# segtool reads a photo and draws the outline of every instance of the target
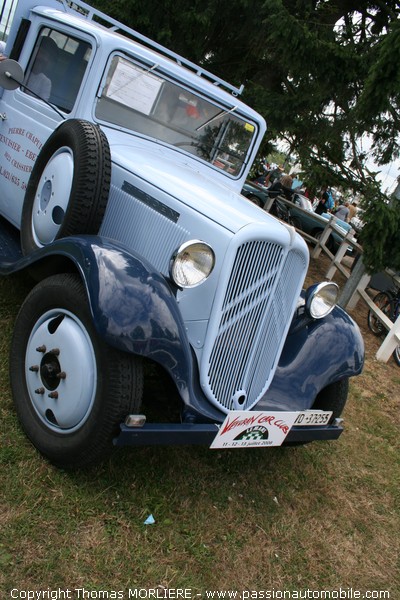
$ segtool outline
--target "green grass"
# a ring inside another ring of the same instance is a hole
[[[367,359],[364,375],[352,381],[349,401],[344,414],[346,430],[337,442],[314,443],[304,447],[217,451],[199,447],[118,449],[109,461],[91,471],[72,474],[55,469],[39,456],[21,432],[13,410],[8,377],[8,351],[14,318],[29,286],[22,275],[0,280],[1,359],[0,364],[0,599],[9,598],[12,587],[24,590],[54,589],[127,590],[134,587],[151,587],[192,588],[193,593],[211,589],[291,590],[352,588],[362,590],[390,590],[392,599],[400,598],[399,563],[399,411],[400,371],[393,361],[383,365],[374,360],[377,341],[366,333]],[[155,525],[143,524],[149,513],[154,515]]]

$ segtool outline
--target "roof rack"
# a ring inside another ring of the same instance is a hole
[[[238,88],[211,73],[167,48],[114,19],[102,12],[92,7],[81,0],[60,0],[64,6],[67,12],[77,12],[81,15],[90,20],[98,23],[116,32],[122,32],[132,39],[137,40],[167,57],[173,60],[178,64],[187,68],[197,75],[206,79],[215,85],[223,88],[229,91],[235,96],[239,95],[243,92],[244,86],[242,85]]]

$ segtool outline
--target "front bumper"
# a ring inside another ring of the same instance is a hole
[[[129,427],[124,424],[120,424],[120,433],[114,440],[114,445],[119,446],[179,445],[206,445],[210,446],[220,427],[216,424],[172,423],[146,423],[141,427]],[[313,441],[337,440],[343,431],[342,419],[335,419],[331,425],[292,427],[282,444],[305,443]]]

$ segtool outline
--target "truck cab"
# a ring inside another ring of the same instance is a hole
[[[45,457],[64,468],[76,468],[98,460],[115,444],[174,443],[209,443],[212,447],[263,446],[340,437],[342,429],[338,420],[347,400],[348,378],[362,372],[363,344],[358,328],[346,313],[335,306],[337,287],[329,282],[302,290],[309,259],[307,245],[292,227],[282,224],[240,194],[267,127],[262,117],[238,99],[242,91],[84,3],[49,0],[19,0],[6,46],[7,59],[0,62],[0,209],[4,233],[0,269],[4,275],[24,268],[36,273],[40,280],[26,299],[17,320],[10,354],[11,382],[17,414],[29,438]],[[146,362],[160,364],[173,383],[180,407],[180,420],[175,423],[149,423],[140,403]],[[227,439],[226,423],[234,421],[246,429],[249,417],[256,430],[249,438]]]

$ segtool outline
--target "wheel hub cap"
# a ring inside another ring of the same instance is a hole
[[[36,244],[40,247],[47,245],[55,240],[64,221],[65,214],[67,210],[71,194],[74,174],[74,160],[72,152],[69,148],[63,147],[58,150],[50,159],[44,169],[38,184],[32,212],[32,233]]]
[[[96,360],[93,347],[88,333],[83,325],[75,315],[63,310],[53,310],[42,316],[33,329],[28,343],[26,355],[26,384],[33,407],[39,417],[47,426],[60,433],[69,433],[80,428],[89,416],[95,398],[97,377]]]
[[[40,375],[43,383],[47,389],[51,390],[55,390],[59,384],[61,380],[60,375],[61,371],[61,367],[59,362],[56,356],[51,352],[46,354],[41,361],[40,370]]]

